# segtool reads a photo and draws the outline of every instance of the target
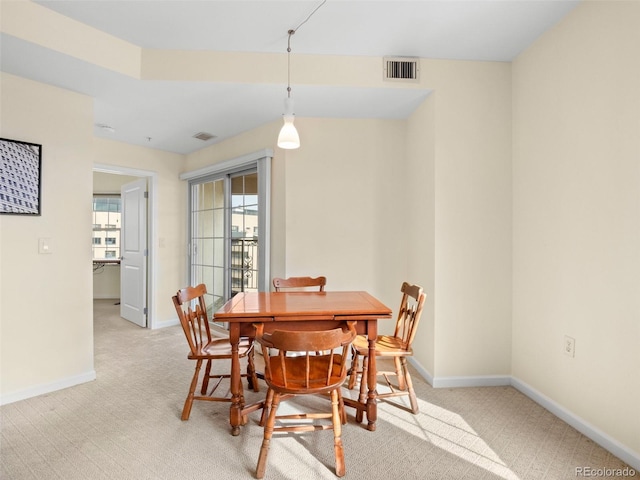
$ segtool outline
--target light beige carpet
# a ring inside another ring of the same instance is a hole
[[[1,407],[0,479],[6,480],[96,480],[253,479],[263,431],[257,424],[259,412],[254,413],[238,437],[229,435],[228,404],[195,402],[189,422],[179,420],[194,366],[187,358],[187,346],[180,326],[153,331],[142,329],[120,319],[112,300],[95,302],[95,355],[96,381]],[[511,387],[433,389],[416,374],[414,381],[420,404],[420,413],[416,416],[381,401],[376,432],[370,432],[354,421],[352,409],[343,432],[347,473],[345,479],[578,479],[577,469],[606,470],[625,469],[624,463]],[[266,479],[335,479],[331,430],[273,439],[266,474]],[[247,395],[248,402],[259,398],[266,389]],[[613,474],[596,478],[620,478]]]

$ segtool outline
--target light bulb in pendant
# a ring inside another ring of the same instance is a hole
[[[293,100],[289,97],[285,99],[285,112],[283,115],[284,124],[281,129],[278,138],[278,147],[285,149],[295,149],[300,147],[300,141],[298,133],[294,125]]]

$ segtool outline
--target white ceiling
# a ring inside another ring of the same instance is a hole
[[[346,55],[383,57],[387,55],[460,60],[510,61],[578,4],[578,0],[439,0],[388,1],[306,0],[289,1],[149,0],[41,0],[36,3],[144,48],[286,53],[287,31],[298,26],[319,6],[317,10],[292,39],[292,53]],[[1,65],[3,71],[90,95],[95,99],[95,124],[106,124],[115,128],[115,133],[95,128],[96,135],[178,153],[188,153],[281,117],[286,85],[224,84],[209,82],[177,82],[136,80],[3,33],[1,40]],[[297,117],[406,118],[428,94],[428,90],[294,86]],[[205,143],[191,137],[200,130],[212,133],[218,137]]]

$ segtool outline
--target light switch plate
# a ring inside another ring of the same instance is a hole
[[[42,254],[49,254],[53,253],[53,243],[51,238],[39,238],[39,253]]]

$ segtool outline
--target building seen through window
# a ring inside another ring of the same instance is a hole
[[[92,244],[93,254],[93,260],[114,260],[120,258],[121,224],[121,199],[119,195],[96,195],[93,199],[93,240]]]

